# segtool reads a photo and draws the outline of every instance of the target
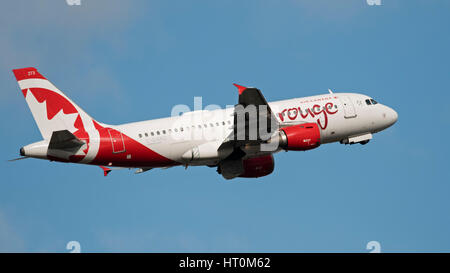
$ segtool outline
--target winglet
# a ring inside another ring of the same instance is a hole
[[[243,93],[242,92],[246,89],[248,89],[246,87],[239,85],[235,83],[233,83],[234,86],[238,88],[239,95]]]
[[[332,90],[330,89],[328,89],[329,93],[332,94],[333,94]]]
[[[107,176],[110,171],[111,173],[111,169],[108,168],[103,166],[99,166],[104,172],[104,176],[106,177]]]

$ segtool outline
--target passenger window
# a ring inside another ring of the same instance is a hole
[[[139,134],[139,138],[142,138],[142,134]]]
[[[213,127],[213,125],[214,124],[210,123],[210,127]]]
[[[223,121],[222,124],[225,125],[226,125],[225,121]]]
[[[160,135],[160,132],[158,131],[155,133],[158,135]]]
[[[176,132],[178,132],[178,129],[176,128],[173,130]]]
[[[166,134],[166,131],[165,130],[161,131],[164,133],[162,134]]]
[[[145,133],[145,137],[148,137],[148,133]]]
[[[151,136],[154,136],[154,132],[151,132]]]
[[[180,126],[180,130],[181,132],[184,131],[182,126],[181,128]]]
[[[365,101],[367,105],[371,105],[371,103],[370,99],[366,99]]]

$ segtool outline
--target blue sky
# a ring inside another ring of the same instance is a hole
[[[450,79],[449,1],[430,1],[382,0],[382,6],[368,6],[365,0],[334,1],[266,0],[224,1],[127,1],[81,0],[81,6],[68,6],[65,1],[34,1],[18,0],[2,3],[0,14],[0,87],[1,138],[3,145],[0,187],[0,252],[66,252],[66,243],[73,240],[79,241],[83,252],[208,252],[212,251],[239,252],[365,252],[368,241],[379,241],[383,252],[450,252],[450,191],[448,166],[450,111],[448,106]],[[105,123],[115,124],[169,116],[173,105],[186,104],[193,107],[194,96],[202,96],[204,104],[230,105],[237,102],[237,92],[231,84],[235,82],[260,88],[269,101],[320,94],[331,88],[336,92],[362,92],[397,110],[400,119],[393,127],[376,135],[369,145],[324,145],[313,151],[280,153],[275,156],[276,168],[272,175],[256,180],[240,179],[226,181],[211,168],[201,167],[155,170],[139,175],[127,170],[114,171],[105,179],[99,167],[56,163],[30,159],[11,163],[6,160],[17,157],[20,146],[42,139],[10,70],[33,65],[92,116]]]

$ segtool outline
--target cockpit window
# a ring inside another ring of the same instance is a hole
[[[372,99],[371,100],[372,104],[374,105],[378,103],[378,102]]]
[[[371,103],[370,99],[366,99],[365,101],[367,105],[371,105]]]

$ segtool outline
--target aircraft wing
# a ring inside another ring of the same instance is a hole
[[[238,88],[239,94],[238,104],[244,107],[252,107],[256,108],[256,118],[252,118],[246,119],[245,126],[246,130],[245,131],[246,140],[248,135],[248,126],[251,125],[256,124],[258,129],[257,139],[259,143],[262,140],[267,140],[267,134],[263,133],[259,130],[261,125],[263,126],[267,125],[265,132],[271,133],[276,128],[271,128],[272,125],[278,129],[278,122],[274,114],[268,104],[262,93],[259,89],[255,88],[248,88],[235,84],[234,85]],[[234,121],[235,125],[239,122],[235,119],[242,113],[241,107],[235,108],[235,114]],[[238,139],[242,139],[243,133],[240,134]],[[239,124],[238,126],[235,128],[239,128]]]
[[[234,108],[234,120],[233,131],[225,140],[219,148],[219,153],[228,154],[233,158],[241,158],[246,154],[240,148],[246,145],[258,145],[268,140],[279,127],[279,124],[273,112],[270,108],[266,100],[259,89],[255,88],[249,88],[235,84],[234,85],[238,88],[239,96],[238,103]]]

